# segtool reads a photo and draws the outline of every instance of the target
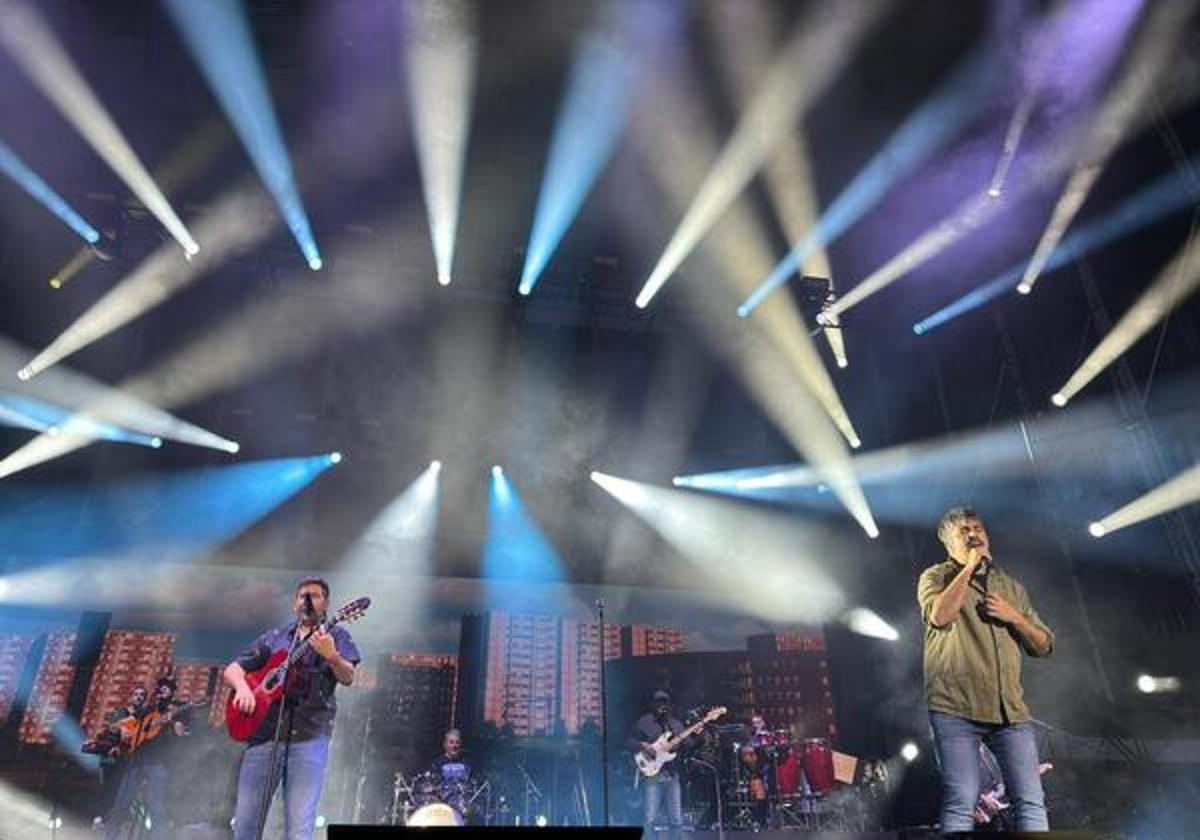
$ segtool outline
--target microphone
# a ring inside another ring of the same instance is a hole
[[[980,563],[979,567],[980,573],[986,577],[987,571],[991,562],[991,557],[986,554],[982,554],[980,558]],[[967,545],[968,549],[976,549],[982,547],[982,541],[975,537],[968,538]]]
[[[315,614],[315,609],[313,605],[311,593],[305,592],[303,596],[304,600],[304,610],[307,615],[311,616]]]

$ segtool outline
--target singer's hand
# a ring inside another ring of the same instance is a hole
[[[323,658],[327,660],[331,660],[337,656],[337,652],[334,640],[326,628],[322,626],[317,629],[309,639],[311,647]]]
[[[236,709],[244,714],[252,714],[256,706],[256,700],[252,690],[247,686],[236,689],[234,700],[234,705]]]
[[[981,543],[975,542],[968,544],[966,558],[966,567],[972,571],[972,572],[988,559],[986,550]]]
[[[1020,613],[1000,595],[995,593],[990,593],[985,597],[984,607],[985,614],[989,617],[1006,624],[1014,624],[1022,617]]]

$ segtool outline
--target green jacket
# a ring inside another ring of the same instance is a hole
[[[926,696],[929,709],[981,722],[997,724],[1023,722],[1031,717],[1024,699],[1020,676],[1022,651],[1036,657],[1014,631],[1004,625],[985,621],[980,612],[985,593],[979,579],[972,580],[958,617],[946,627],[934,626],[930,619],[934,600],[948,585],[961,568],[952,558],[924,570],[918,582],[917,595],[925,627],[924,666]],[[1048,633],[1053,651],[1053,634],[1036,613],[1024,587],[1018,580],[992,563],[987,578],[988,591],[999,594],[1032,622]]]

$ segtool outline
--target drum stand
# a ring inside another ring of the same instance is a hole
[[[472,813],[473,808],[476,801],[480,796],[484,796],[484,825],[491,825],[491,796],[490,781],[485,781],[478,786],[472,795],[465,803],[463,816],[465,821],[468,815]]]
[[[531,805],[540,804],[543,797],[542,793],[535,783],[523,764],[518,761],[517,765],[524,779],[524,810],[522,815],[526,825],[533,825],[536,821],[536,815],[531,816]]]
[[[408,817],[413,812],[412,801],[412,785],[406,779],[402,772],[394,773],[393,798],[389,812],[389,824],[402,826],[406,825]],[[402,793],[404,797],[403,805],[401,805],[401,797]]]

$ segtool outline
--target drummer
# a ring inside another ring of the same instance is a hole
[[[761,713],[756,712],[751,715],[750,722],[750,740],[755,747],[762,748],[774,746],[774,736],[772,732],[768,727],[765,718]]]
[[[443,753],[431,763],[429,770],[440,782],[443,788],[455,784],[464,784],[471,778],[472,766],[463,755],[461,732],[457,729],[450,729],[444,734],[443,743]]]

